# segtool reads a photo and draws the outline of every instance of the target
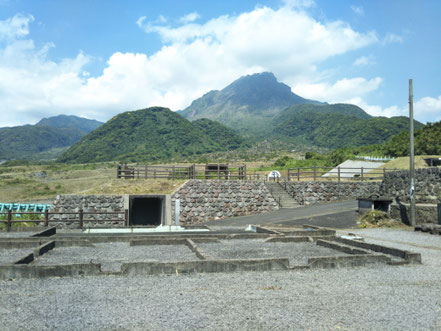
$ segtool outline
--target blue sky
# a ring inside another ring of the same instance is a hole
[[[71,114],[105,121],[120,112],[157,105],[177,110],[185,108],[196,98],[213,89],[221,89],[242,75],[271,70],[278,79],[292,87],[293,92],[307,98],[333,103],[340,102],[355,103],[374,116],[396,116],[408,114],[408,78],[414,79],[415,118],[423,122],[441,121],[441,1],[390,0],[386,1],[325,1],[321,0],[249,1],[85,1],[40,0],[36,1],[0,0],[0,127],[33,123],[44,117],[60,114]]]

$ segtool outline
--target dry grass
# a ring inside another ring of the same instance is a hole
[[[25,202],[52,201],[59,194],[145,194],[149,193],[168,194],[180,186],[184,181],[150,180],[130,180],[116,179],[116,166],[104,163],[103,164],[85,165],[66,165],[26,166],[6,167],[0,168],[0,202]],[[40,172],[45,172],[46,176],[39,176]]]
[[[374,210],[365,213],[357,219],[357,223],[359,228],[377,228],[381,227],[394,228],[407,228],[407,226],[400,221],[394,219],[388,214],[384,212],[378,210]]]
[[[174,180],[176,181],[168,180],[140,179],[131,179],[127,180],[123,179],[112,179],[105,184],[101,184],[89,189],[78,193],[85,194],[148,194],[152,193],[167,194],[171,193],[182,185],[186,181],[182,180]]]
[[[400,169],[401,170],[409,170],[410,166],[410,158],[408,157],[400,157],[388,162],[380,168]],[[417,155],[419,156],[415,156],[415,168],[428,168],[428,167],[427,163],[423,160],[426,158],[433,157],[437,158],[441,157],[441,156],[439,156]]]

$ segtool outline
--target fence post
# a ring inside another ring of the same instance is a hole
[[[218,180],[220,180],[220,165],[218,162],[217,167],[217,172]]]
[[[316,171],[316,165],[314,165],[314,181],[316,181],[316,174],[317,176]]]
[[[148,174],[147,176],[148,172],[148,167],[146,163],[145,166],[145,179],[149,178],[148,177]]]
[[[8,233],[11,229],[12,223],[12,210],[10,209],[8,210],[7,221],[7,231]]]
[[[340,167],[338,167],[338,183],[340,183],[341,176]]]
[[[124,220],[125,226],[128,226],[129,224],[129,218],[128,209],[125,209],[124,212]]]
[[[386,168],[383,168],[383,180],[385,178],[386,170]]]
[[[44,226],[48,227],[47,226],[49,225],[48,220],[49,222],[48,212],[47,208],[44,213]]]
[[[363,167],[361,167],[361,181],[363,181],[364,174]]]
[[[121,178],[121,166],[120,163],[117,167],[117,179]]]
[[[83,229],[83,209],[80,209],[79,212],[79,217],[80,229]]]
[[[299,183],[300,179],[300,168],[297,168],[297,180]]]
[[[173,164],[172,169],[172,180],[176,179],[175,178],[175,167]]]

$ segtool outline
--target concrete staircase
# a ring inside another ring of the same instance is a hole
[[[293,199],[291,195],[287,193],[282,185],[283,185],[283,183],[273,182],[268,182],[265,184],[271,193],[275,200],[279,203],[279,207],[282,208],[294,208],[299,207],[299,205],[296,200]]]

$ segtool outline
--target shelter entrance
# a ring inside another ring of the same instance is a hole
[[[161,225],[164,217],[165,197],[163,196],[130,196],[129,205],[129,225],[134,226],[156,226]]]

